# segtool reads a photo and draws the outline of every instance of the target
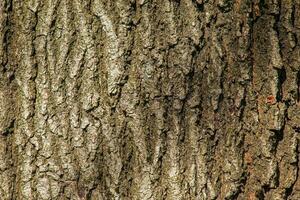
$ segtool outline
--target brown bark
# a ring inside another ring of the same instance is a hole
[[[239,199],[300,199],[299,158],[300,108],[300,67],[300,3],[294,0],[76,0],[0,0],[0,199],[39,199],[43,200],[66,199],[177,199]]]

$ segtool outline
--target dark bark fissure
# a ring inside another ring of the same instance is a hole
[[[299,72],[298,70],[296,79],[297,85],[297,102],[299,102],[300,100],[300,70]]]

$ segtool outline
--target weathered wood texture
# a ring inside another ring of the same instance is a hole
[[[133,199],[171,200],[190,199],[194,200],[227,199],[249,200],[262,199],[300,199],[299,156],[300,113],[300,1],[296,0],[0,0],[0,199],[7,200],[54,200],[59,199],[90,200]]]

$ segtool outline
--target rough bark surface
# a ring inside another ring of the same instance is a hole
[[[138,200],[223,199],[253,200],[258,199],[276,200],[285,199],[295,200],[300,199],[299,157],[300,109],[300,1],[296,0],[0,0],[0,199],[7,200],[61,200],[65,199],[86,200],[134,199]]]

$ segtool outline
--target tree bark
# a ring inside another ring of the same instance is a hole
[[[0,199],[60,200],[64,199],[87,200],[134,199],[138,200],[183,199],[211,200],[300,199],[299,156],[300,106],[300,3],[296,0],[83,0],[0,0]]]

